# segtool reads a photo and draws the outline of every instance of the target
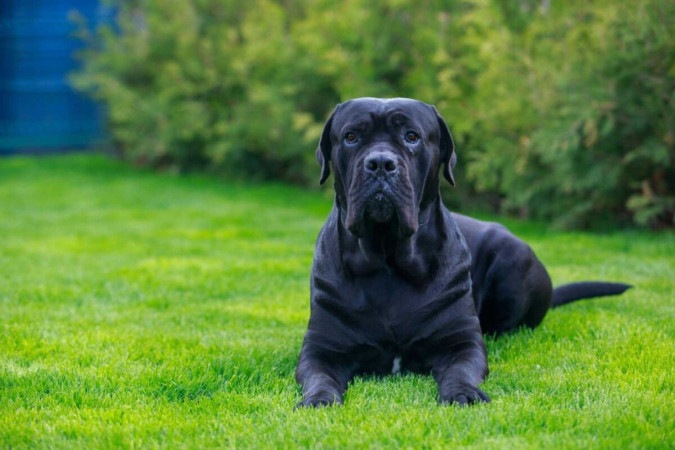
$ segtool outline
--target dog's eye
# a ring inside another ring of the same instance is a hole
[[[410,143],[414,144],[418,142],[420,138],[419,134],[413,131],[407,131],[404,136],[406,141]]]
[[[357,142],[358,138],[355,132],[347,132],[346,134],[345,132],[344,138],[345,142],[349,144],[353,144]]]

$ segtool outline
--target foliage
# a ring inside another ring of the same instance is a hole
[[[315,236],[332,203],[329,195],[276,185],[235,185],[196,175],[180,177],[136,171],[101,157],[69,155],[60,157],[0,159],[0,419],[0,448],[374,448],[672,448],[675,426],[672,356],[675,351],[675,323],[672,304],[675,233],[638,231],[603,234],[549,232],[541,224],[512,221],[509,226],[531,244],[548,267],[556,283],[594,277],[632,283],[636,287],[619,297],[581,302],[550,312],[538,329],[487,342],[491,373],[483,386],[493,403],[467,408],[437,406],[433,377],[409,375],[355,379],[341,408],[293,411],[301,393],[292,376],[309,314],[309,273]]]
[[[486,70],[480,76],[478,89],[488,99],[478,107],[489,115],[482,120],[482,147],[473,151],[472,179],[484,189],[496,189],[505,194],[505,208],[522,208],[532,216],[556,220],[560,225],[581,227],[631,219],[640,225],[673,226],[675,222],[675,171],[673,98],[675,94],[675,47],[670,29],[675,18],[675,4],[655,1],[624,3],[621,8],[613,7],[612,2],[596,2],[571,6],[557,1],[545,17],[518,17],[516,31],[510,35],[514,41],[506,43],[495,65],[496,71]],[[525,76],[517,80],[502,76],[504,66]],[[507,91],[511,97],[489,109],[489,102]]]
[[[489,195],[500,210],[554,221],[559,225],[580,227],[632,223],[653,226],[675,226],[675,132],[673,128],[673,99],[675,84],[675,45],[670,32],[675,19],[675,4],[658,0],[575,2],[480,0],[347,0],[337,3],[324,0],[149,0],[117,3],[118,16],[115,26],[92,31],[83,22],[80,33],[89,43],[83,70],[73,76],[74,84],[104,102],[108,106],[111,133],[126,158],[145,165],[183,170],[206,169],[234,175],[307,183],[317,179],[313,156],[323,122],[337,102],[357,96],[409,96],[435,104],[451,124],[466,177],[459,193],[464,200],[474,194]]]

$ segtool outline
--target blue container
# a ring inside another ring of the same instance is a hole
[[[101,106],[69,87],[67,76],[79,66],[73,54],[84,45],[73,34],[77,27],[69,18],[69,12],[77,11],[86,18],[91,26],[110,18],[109,11],[95,0],[0,0],[0,154],[27,152],[45,152],[87,147],[104,139],[103,112]]]

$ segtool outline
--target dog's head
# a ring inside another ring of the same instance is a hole
[[[343,211],[342,218],[344,226],[358,237],[367,237],[373,233],[392,232],[401,238],[409,237],[417,231],[421,214],[438,195],[440,166],[444,167],[444,177],[454,186],[452,171],[456,160],[453,142],[446,123],[433,106],[416,100],[400,98],[392,99],[358,98],[338,105],[325,125],[317,152],[317,160],[322,167],[321,184],[329,177],[331,162],[334,171],[336,196],[339,206]]]

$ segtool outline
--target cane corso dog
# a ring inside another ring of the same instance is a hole
[[[440,197],[440,174],[454,186],[453,169],[456,159],[453,140],[445,122],[433,106],[411,99],[360,98],[339,104],[326,123],[317,152],[323,184],[333,168],[335,197],[333,208],[317,239],[311,278],[311,313],[295,376],[303,388],[303,398],[299,406],[321,406],[341,403],[349,381],[358,374],[385,374],[405,371],[432,374],[438,385],[440,403],[464,404],[489,401],[489,397],[478,387],[489,372],[483,333],[501,334],[522,326],[537,327],[549,308],[581,298],[621,293],[630,286],[618,283],[588,282],[552,288],[549,274],[528,245],[497,224],[483,222],[447,211]]]

